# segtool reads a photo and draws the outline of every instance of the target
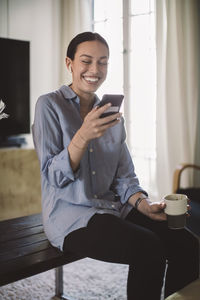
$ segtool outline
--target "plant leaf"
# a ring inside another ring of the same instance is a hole
[[[6,106],[4,102],[1,100],[0,101],[0,120],[4,118],[8,118],[10,116],[8,114],[4,113],[2,113]]]
[[[9,116],[9,115],[5,113],[1,113],[0,116],[0,120],[4,118],[8,118]]]

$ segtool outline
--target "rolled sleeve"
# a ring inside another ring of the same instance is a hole
[[[73,171],[70,164],[70,160],[69,156],[68,149],[64,149],[61,153],[48,160],[44,165],[42,172],[43,173],[45,177],[52,186],[58,187],[62,187],[66,186],[69,182],[75,181],[79,176],[80,171],[79,169],[75,172],[73,172]]]
[[[38,100],[36,107],[35,114],[35,118],[33,128],[33,134],[34,142],[36,149],[40,162],[41,167],[41,171],[48,183],[53,186],[58,187],[62,187],[75,180],[79,175],[79,170],[74,173],[71,167],[69,155],[67,147],[64,148],[63,143],[60,122],[56,109],[48,99],[48,97],[41,96]]]
[[[148,196],[147,192],[144,190],[138,185],[139,186],[131,187],[127,190],[123,199],[122,202],[125,203],[128,201],[131,196],[139,192],[141,192],[145,194],[147,196]]]

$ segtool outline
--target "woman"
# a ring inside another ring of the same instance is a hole
[[[167,228],[164,203],[151,203],[147,193],[139,184],[130,155],[125,142],[124,120],[119,113],[103,118],[99,118],[108,108],[110,104],[99,107],[99,100],[95,94],[96,91],[106,78],[109,55],[109,48],[106,41],[97,33],[85,32],[76,36],[70,43],[67,50],[66,65],[68,69],[72,74],[72,84],[68,86],[64,85],[57,91],[41,96],[37,101],[33,131],[34,139],[41,166],[43,222],[46,234],[52,244],[64,251],[70,251],[85,256],[109,262],[128,264],[129,268],[127,287],[127,296],[129,300],[160,299],[167,259],[168,265],[165,283],[165,295],[167,296],[186,285],[198,277],[198,242],[187,230],[172,231]]]

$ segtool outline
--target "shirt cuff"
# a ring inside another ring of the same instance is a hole
[[[130,187],[127,191],[124,197],[123,202],[121,200],[122,204],[123,204],[127,202],[128,202],[129,198],[133,195],[139,192],[143,193],[144,194],[148,197],[148,193],[139,186],[135,187]]]

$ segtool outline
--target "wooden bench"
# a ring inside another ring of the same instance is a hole
[[[64,254],[56,248],[52,247],[44,233],[42,222],[41,213],[32,215],[8,220],[0,221],[0,286],[8,284],[37,274],[51,269],[55,268],[55,295],[52,299],[61,299],[70,300],[63,292],[63,265],[84,258],[71,253]]]

